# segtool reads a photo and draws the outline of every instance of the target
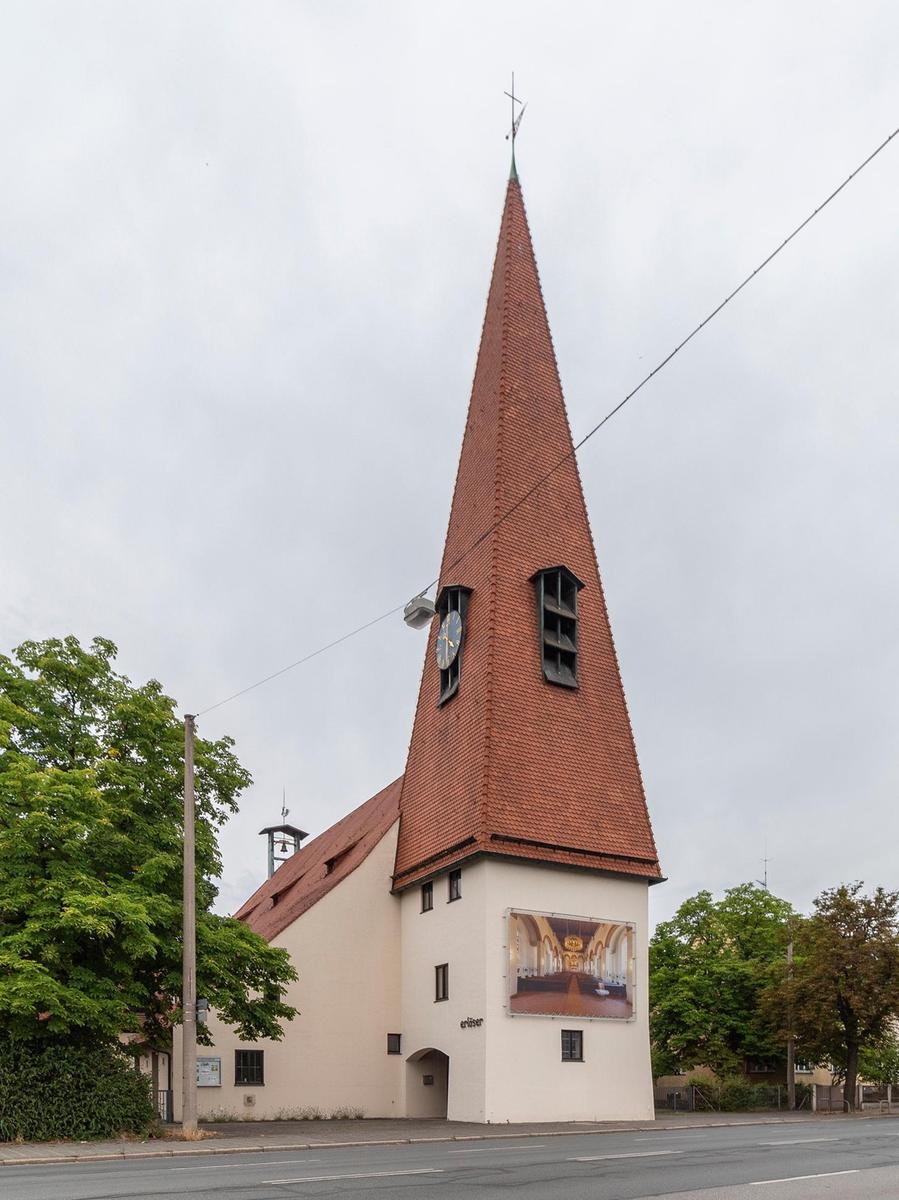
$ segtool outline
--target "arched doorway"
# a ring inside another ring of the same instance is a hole
[[[449,1057],[441,1051],[431,1047],[421,1049],[408,1057],[406,1061],[406,1116],[412,1118],[447,1118]]]

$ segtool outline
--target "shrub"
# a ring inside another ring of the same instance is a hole
[[[0,1040],[0,1141],[82,1140],[114,1137],[123,1133],[147,1134],[156,1122],[150,1079],[134,1070],[133,1060],[114,1044],[76,1045],[9,1040]]]

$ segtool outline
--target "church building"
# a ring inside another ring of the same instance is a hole
[[[261,1118],[342,1112],[371,1117],[438,1117],[479,1122],[647,1119],[653,1116],[648,1016],[648,889],[661,875],[518,178],[513,166],[506,196],[405,773],[283,862],[235,915],[268,940],[287,949],[299,975],[286,999],[299,1010],[281,1042],[243,1043],[212,1015],[213,1048],[199,1047],[199,1114]]]

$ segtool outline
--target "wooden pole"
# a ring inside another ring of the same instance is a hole
[[[195,1133],[197,1129],[196,1063],[197,1059],[196,1034],[196,888],[195,865],[194,724],[193,715],[185,715],[184,797],[183,894],[182,1062],[182,1132]]]

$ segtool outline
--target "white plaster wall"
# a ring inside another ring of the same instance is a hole
[[[482,859],[462,867],[462,899],[447,904],[447,874],[434,877],[434,910],[422,914],[419,886],[402,895],[403,975],[403,1059],[431,1046],[449,1055],[448,1118],[483,1122],[654,1119],[649,1043],[647,989],[648,888],[646,883],[498,859]],[[635,1019],[624,1020],[508,1015],[509,964],[506,913],[509,908],[634,923],[636,935]],[[584,1031],[584,1063],[561,1062],[561,1029]],[[450,968],[450,999],[434,1002],[434,966],[446,961]],[[460,1022],[469,1017],[484,1018],[480,1028],[460,1028]],[[404,1112],[420,1112],[418,1097],[408,1095]],[[422,1086],[411,1069],[406,1076],[406,1087]]]
[[[487,954],[485,1020],[487,1054],[485,1120],[495,1122],[514,1121],[654,1119],[648,1024],[648,886],[644,881],[620,879],[491,858],[485,862],[484,897],[486,925],[485,949]],[[636,934],[635,1018],[630,1021],[520,1015],[508,1016],[509,983],[506,910],[512,908],[634,923]],[[584,1034],[584,1063],[561,1062],[561,1029],[581,1029]]]
[[[403,980],[402,984],[403,1054],[404,1060],[430,1047],[449,1055],[449,1073],[447,1115],[453,1120],[485,1121],[485,1027],[460,1029],[462,1019],[484,1016],[486,996],[485,947],[486,861],[480,861],[462,867],[462,899],[448,903],[448,877],[446,873],[433,878],[434,910],[421,913],[421,887],[415,886],[402,893]],[[435,965],[449,963],[449,1000],[435,1003]],[[409,1114],[421,1111],[420,1096],[407,1095],[403,1112]],[[421,1088],[420,1073],[410,1069],[406,1076],[408,1088]]]
[[[272,941],[288,950],[300,979],[290,987],[286,1001],[300,1011],[291,1023],[285,1023],[285,1040],[244,1043],[212,1013],[210,1021],[215,1047],[198,1047],[198,1054],[222,1057],[222,1087],[197,1089],[200,1119],[222,1111],[250,1119],[269,1119],[306,1107],[317,1107],[327,1114],[339,1107],[359,1107],[367,1117],[401,1116],[400,1098],[403,1090],[404,1055],[387,1055],[387,1032],[401,1032],[400,991],[400,899],[390,893],[398,828],[396,824],[353,873]],[[263,1086],[234,1086],[234,1050],[240,1048],[265,1051],[265,1082]],[[176,1119],[180,1119],[180,1047],[176,1044],[175,1081]],[[256,1097],[253,1107],[244,1105],[245,1096]]]

